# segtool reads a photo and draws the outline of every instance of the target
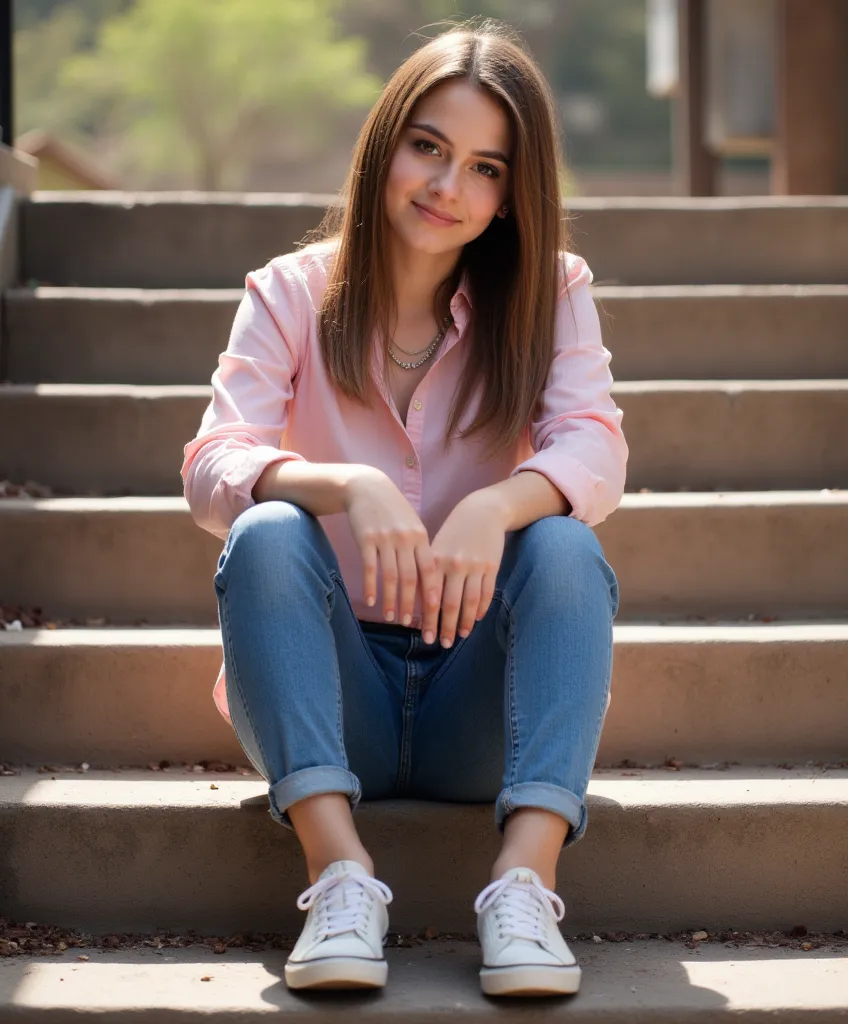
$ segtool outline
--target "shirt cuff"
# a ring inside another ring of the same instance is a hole
[[[303,456],[295,452],[283,450],[267,445],[257,445],[248,449],[237,463],[222,474],[221,485],[230,492],[230,504],[237,516],[256,503],[252,495],[253,487],[268,466],[289,461],[307,461]]]
[[[536,454],[515,468],[509,476],[512,477],[523,471],[535,471],[540,473],[556,486],[573,507],[568,516],[584,521],[591,526],[597,522],[597,489],[602,485],[603,481],[572,456],[545,450]]]

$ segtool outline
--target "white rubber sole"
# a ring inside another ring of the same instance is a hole
[[[285,980],[290,989],[351,989],[384,987],[387,981],[388,967],[386,960],[373,960],[351,957],[332,957],[293,963],[287,962],[285,966]]]
[[[581,978],[581,969],[578,965],[558,967],[547,965],[517,965],[508,967],[492,968],[483,967],[479,972],[483,994],[495,996],[525,996],[563,994],[572,994],[578,991]]]

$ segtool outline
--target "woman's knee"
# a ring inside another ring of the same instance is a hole
[[[602,547],[592,528],[582,521],[569,516],[549,516],[538,520],[520,531],[520,554],[532,562],[532,573],[535,584],[550,587],[554,595],[564,596],[571,592],[578,597],[594,581],[609,588],[614,614],[618,611],[618,582],[612,569],[606,560]]]
[[[284,538],[291,533],[300,531],[306,527],[310,514],[299,506],[291,502],[274,500],[257,503],[247,509],[236,518],[230,530],[230,538],[233,542],[260,543],[264,546],[270,541],[279,538]]]
[[[323,555],[327,554],[321,546],[325,541],[322,529],[316,518],[296,504],[285,501],[268,501],[255,504],[238,516],[232,526],[219,561],[219,575],[227,564],[236,561],[257,567],[272,564],[279,570],[288,554],[300,554],[312,547],[318,547]]]

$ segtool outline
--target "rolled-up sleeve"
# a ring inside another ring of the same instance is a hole
[[[284,256],[246,275],[246,290],[235,316],[226,350],[220,354],[218,365],[211,378],[213,395],[204,413],[196,437],[185,446],[181,471],[185,496],[196,524],[224,539],[237,516],[255,503],[251,491],[264,470],[271,464],[291,460],[305,461],[300,454],[279,448],[286,429],[298,365],[298,348],[302,351],[305,327],[302,310],[307,297],[297,268],[288,265]]]
[[[606,518],[619,506],[624,490],[628,449],[621,427],[623,415],[611,395],[613,380],[609,367],[611,354],[603,345],[599,316],[590,289],[593,274],[582,258],[570,254],[563,262],[565,286],[561,287],[556,316],[554,357],[546,386],[530,426],[530,438],[535,454],[514,468],[511,475],[530,470],[542,473],[559,489],[572,506],[571,516],[594,526]]]

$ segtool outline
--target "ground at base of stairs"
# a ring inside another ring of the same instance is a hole
[[[193,1014],[207,1022],[215,1013],[244,1022],[264,1020],[274,1008],[289,1020],[315,1021],[342,1011],[358,1022],[383,1022],[403,1017],[405,1024],[450,1019],[447,1014],[490,1020],[494,1004],[479,993],[479,949],[474,943],[437,940],[412,948],[389,949],[389,987],[378,993],[290,993],[283,979],[284,951],[270,950],[260,955],[237,949],[223,957],[193,949],[88,950],[88,961],[53,954],[49,959],[31,956],[0,959],[0,1020],[31,1021],[46,1024],[67,1019],[67,1012],[112,1020],[131,1011],[135,1021],[184,1022]],[[571,1019],[643,1024],[660,1018],[682,1024],[741,1016],[782,1024],[815,1018],[816,1024],[848,1021],[848,960],[842,950],[821,949],[806,953],[792,948],[768,949],[728,948],[723,944],[702,943],[690,950],[677,943],[650,940],[632,943],[575,943],[575,952],[584,971],[580,994],[564,1001]],[[499,1001],[498,1020],[527,1019],[528,999]],[[555,1013],[562,1000],[535,1001],[541,1014]]]
[[[0,957],[41,957],[77,953],[78,959],[87,960],[95,953],[102,954],[121,951],[169,951],[190,948],[200,949],[219,955],[233,951],[260,952],[279,950],[289,952],[297,937],[280,933],[240,932],[230,936],[202,935],[193,929],[186,932],[164,931],[147,933],[117,932],[95,934],[32,921],[18,922],[0,917]],[[831,952],[848,958],[848,931],[827,934],[809,933],[806,927],[799,924],[789,932],[757,932],[730,930],[712,933],[694,930],[664,934],[606,932],[566,936],[570,942],[586,945],[589,950],[605,943],[620,945],[626,944],[646,948],[651,942],[682,946],[690,950],[726,948],[783,950],[804,953],[815,951]],[[429,926],[419,933],[410,935],[390,933],[385,944],[388,949],[439,949],[476,942],[475,936],[441,933]]]

